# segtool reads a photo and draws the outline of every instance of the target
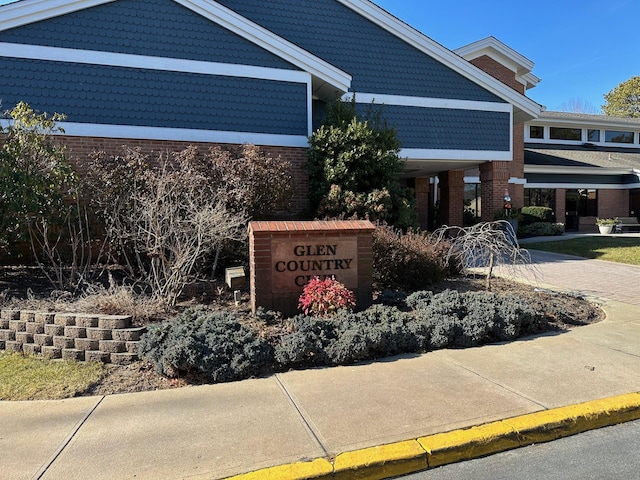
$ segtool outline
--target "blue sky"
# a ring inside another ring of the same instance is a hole
[[[375,0],[378,5],[446,47],[452,50],[489,36],[495,37],[535,63],[533,73],[542,79],[538,86],[528,91],[527,95],[550,110],[556,110],[575,99],[591,105],[599,111],[604,101],[603,95],[625,80],[640,75],[640,38],[638,24],[640,17],[640,2],[636,0],[539,0],[535,2],[496,0],[453,0],[445,1],[423,0]]]
[[[621,82],[640,74],[640,40],[637,23],[640,18],[640,0],[538,0],[534,2],[517,2],[502,0],[452,0],[446,1],[424,0],[376,0],[377,4],[439,43],[452,50],[492,35],[536,63],[533,72],[543,80],[538,86],[528,91],[528,96],[551,110],[556,110],[576,99],[599,110],[604,101],[603,96]],[[0,5],[10,2],[0,0]]]

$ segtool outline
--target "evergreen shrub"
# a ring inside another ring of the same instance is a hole
[[[519,237],[547,236],[553,236],[562,235],[565,230],[564,224],[556,223],[537,222],[532,224],[521,226],[518,230]]]
[[[337,338],[337,334],[334,321],[329,318],[324,318],[302,315],[298,315],[288,320],[295,331],[282,337],[280,341],[274,348],[274,358],[280,367],[289,368],[323,365],[328,364],[328,358],[325,351],[326,347]],[[338,313],[335,317],[342,316]]]
[[[379,304],[390,306],[395,306],[401,308],[406,307],[407,293],[401,290],[396,290],[384,289],[378,296],[376,300]]]
[[[273,364],[273,349],[264,339],[258,337],[239,323],[235,314],[219,311],[207,311],[200,309],[190,309],[170,321],[150,326],[147,333],[142,336],[139,348],[139,353],[154,364],[158,373],[168,377],[188,376],[192,375],[216,382],[230,381],[249,377],[260,373],[262,366]]]
[[[549,223],[553,222],[553,211],[550,207],[536,206],[528,206],[520,208],[521,222],[526,225],[537,222],[544,222]]]
[[[288,320],[287,331],[271,346],[257,334],[239,324],[235,314],[190,309],[172,321],[152,326],[141,340],[140,354],[154,363],[159,373],[170,377],[191,375],[217,382],[237,380],[269,371],[332,365],[340,365],[401,354],[445,348],[468,347],[490,342],[507,340],[539,331],[544,318],[530,303],[518,296],[502,296],[489,292],[471,292],[463,293],[449,290],[435,295],[430,292],[417,292],[407,297],[407,303],[402,310],[394,306],[378,304],[358,313],[342,310],[329,317],[298,315]]]

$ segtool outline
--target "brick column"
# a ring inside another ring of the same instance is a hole
[[[509,166],[510,162],[502,161],[496,161],[492,162],[486,162],[480,165],[480,171],[482,210],[481,217],[482,221],[492,221],[496,213],[502,210],[504,206],[503,201],[505,190],[509,190],[511,186],[508,182],[510,177]]]
[[[419,225],[421,228],[425,230],[429,228],[429,220],[428,216],[429,206],[430,182],[430,178],[426,177],[419,177],[415,179],[415,186],[416,208]]]
[[[464,171],[448,171],[439,175],[440,183],[440,221],[447,225],[454,225],[463,226],[464,196]]]
[[[513,127],[513,160],[509,166],[509,172],[510,176],[519,179],[524,179],[524,124],[520,124]],[[524,205],[524,184],[510,184],[508,188],[512,201],[513,208],[521,209]]]

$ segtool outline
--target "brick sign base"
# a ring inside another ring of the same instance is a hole
[[[250,284],[252,309],[254,313],[258,307],[281,312],[286,316],[292,316],[298,313],[298,300],[305,284],[316,276],[321,278],[334,277],[355,293],[359,310],[372,304],[372,233],[376,227],[369,221],[315,221],[307,222],[287,221],[275,222],[250,222],[249,230],[250,246]]]

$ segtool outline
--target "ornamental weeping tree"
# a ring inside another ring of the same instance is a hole
[[[506,268],[508,272],[515,273],[517,267],[523,265],[530,269],[537,276],[528,251],[519,247],[514,229],[508,221],[500,220],[492,222],[483,222],[470,227],[444,226],[432,233],[437,243],[449,244],[444,256],[447,264],[455,263],[465,270],[482,268],[486,269],[485,289],[491,291],[491,280],[495,267],[502,266]]]

